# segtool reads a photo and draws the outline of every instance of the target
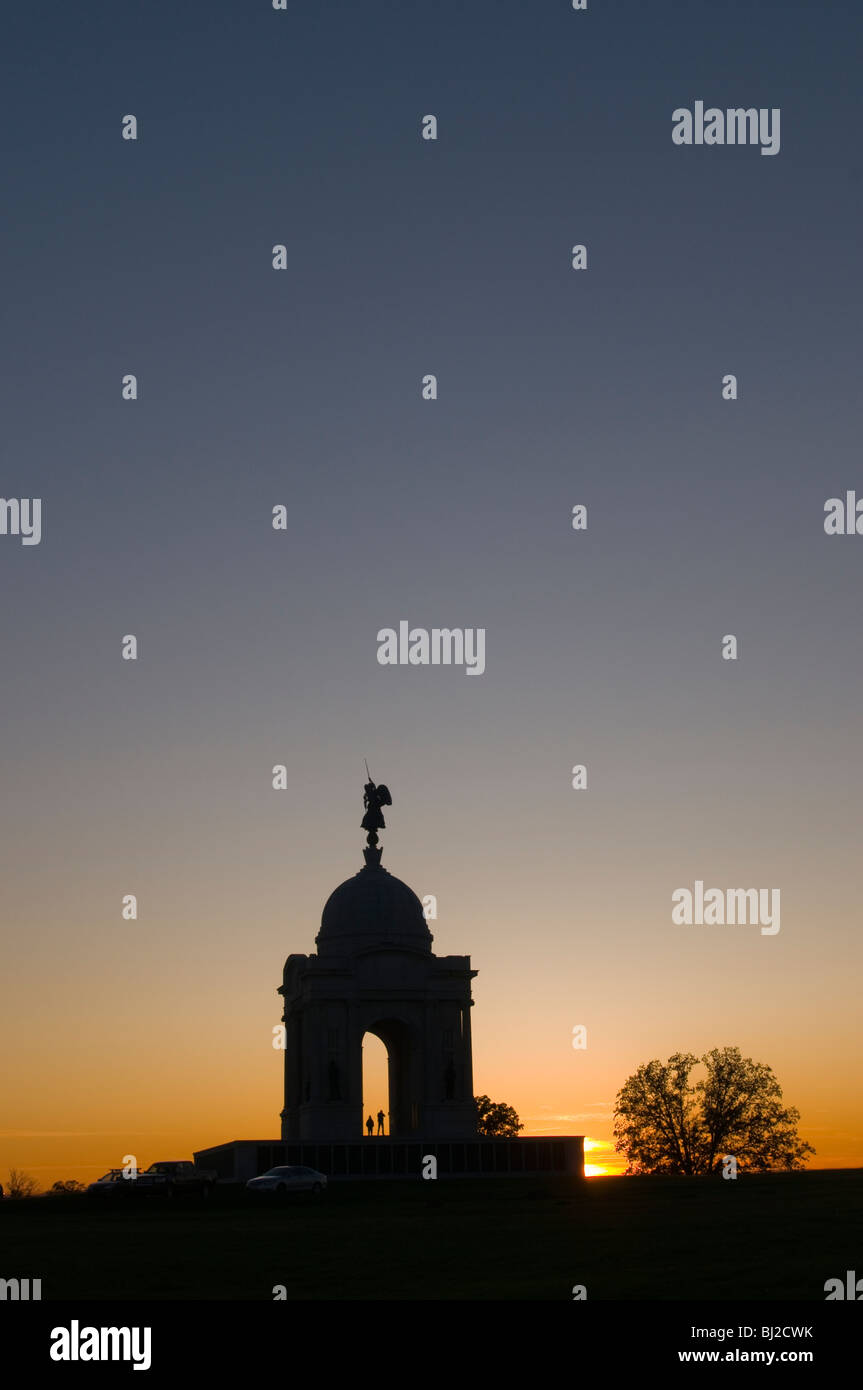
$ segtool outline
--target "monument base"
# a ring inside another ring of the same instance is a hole
[[[217,1171],[220,1182],[243,1183],[279,1165],[303,1165],[325,1173],[330,1180],[422,1178],[423,1161],[428,1155],[437,1158],[437,1178],[554,1175],[584,1176],[584,1136],[546,1136],[535,1138],[468,1138],[461,1140],[402,1140],[386,1137],[366,1138],[354,1143],[268,1140],[260,1141],[234,1141],[195,1152],[194,1159],[199,1166]]]

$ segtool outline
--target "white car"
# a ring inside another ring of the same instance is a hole
[[[249,1180],[246,1184],[247,1190],[254,1192],[273,1192],[282,1196],[295,1191],[308,1191],[318,1196],[327,1186],[327,1175],[303,1166],[277,1166],[262,1175]]]

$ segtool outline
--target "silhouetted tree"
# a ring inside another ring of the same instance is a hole
[[[701,1057],[677,1052],[665,1064],[656,1059],[642,1066],[627,1080],[615,1099],[615,1148],[627,1157],[627,1174],[650,1173],[707,1174],[721,1169],[724,1155],[734,1155],[738,1171],[800,1170],[814,1149],[797,1135],[798,1110],[783,1106],[780,1086],[770,1067],[741,1056],[739,1048],[714,1049]],[[707,1074],[693,1085],[689,1080],[690,1071],[701,1061]]]
[[[504,1103],[493,1103],[487,1095],[473,1097],[477,1115],[477,1133],[482,1136],[491,1137],[517,1137],[518,1133],[523,1127],[514,1108]]]
[[[20,1170],[12,1169],[9,1172],[8,1195],[13,1198],[32,1197],[38,1190],[38,1180]]]
[[[80,1182],[76,1180],[58,1180],[52,1186],[51,1191],[55,1193],[79,1193],[84,1191],[84,1185]]]

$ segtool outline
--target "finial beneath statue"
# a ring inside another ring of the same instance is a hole
[[[364,760],[368,780],[364,788],[364,804],[365,814],[361,823],[361,828],[367,831],[367,847],[363,850],[367,867],[379,867],[382,851],[378,842],[378,830],[386,828],[381,808],[392,805],[392,799],[388,788],[383,784],[375,785],[371,778],[367,761]]]

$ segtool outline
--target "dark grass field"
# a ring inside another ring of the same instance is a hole
[[[504,1179],[333,1184],[322,1199],[296,1195],[283,1202],[255,1200],[242,1191],[221,1191],[212,1201],[129,1198],[94,1202],[77,1196],[0,1202],[0,1277],[42,1278],[42,1299],[155,1299],[272,1300],[274,1285],[285,1285],[288,1299],[572,1300],[572,1285],[585,1284],[588,1300],[785,1299],[824,1301],[824,1281],[854,1268],[863,1276],[863,1169],[832,1172],[702,1179]]]

